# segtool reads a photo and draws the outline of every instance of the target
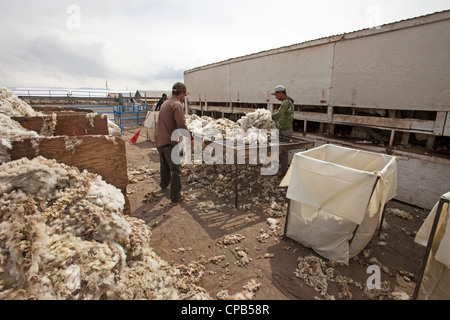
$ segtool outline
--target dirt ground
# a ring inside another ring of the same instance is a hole
[[[168,191],[159,192],[159,156],[153,142],[147,140],[146,128],[142,130],[137,142],[134,146],[127,141],[137,132],[138,128],[132,128],[125,131],[122,137],[126,142],[129,182],[127,189],[132,215],[143,219],[152,230],[151,246],[160,257],[172,265],[201,266],[195,275],[199,280],[198,285],[206,290],[213,299],[220,299],[226,291],[230,296],[240,291],[252,279],[259,285],[252,298],[256,300],[305,300],[334,298],[358,300],[379,299],[389,300],[412,297],[425,248],[414,243],[414,237],[429,212],[397,201],[390,201],[386,207],[400,209],[410,215],[406,217],[386,211],[385,222],[380,237],[377,231],[365,249],[347,265],[333,264],[322,258],[332,273],[328,278],[326,293],[322,295],[296,274],[299,260],[310,256],[319,257],[313,250],[282,236],[287,209],[286,189],[277,187],[281,180],[273,176],[259,176],[258,167],[240,166],[238,208],[235,207],[234,176],[234,166],[184,166],[182,176],[182,191],[186,200],[176,205],[171,204]],[[381,290],[368,290],[366,283],[371,274],[367,272],[370,265],[377,265],[381,271]],[[227,243],[227,236],[232,236],[231,241]]]

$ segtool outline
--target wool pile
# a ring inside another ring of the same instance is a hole
[[[270,111],[265,109],[256,109],[256,111],[248,113],[236,122],[226,118],[216,119],[206,116],[200,117],[194,114],[186,117],[186,123],[189,130],[194,136],[202,137],[208,135],[211,140],[219,139],[232,141],[233,143],[245,144],[266,143],[270,136],[270,129],[275,129],[277,124],[272,120]],[[267,129],[269,132],[262,131]]]
[[[166,271],[167,264],[157,256],[149,246],[151,231],[142,220],[122,214],[125,201],[120,190],[102,180],[101,176],[40,157],[30,160],[24,159],[0,164],[0,299],[177,299],[178,295],[173,280]]]
[[[16,121],[10,118],[12,117],[31,116],[39,116],[42,114],[37,112],[27,104],[12,93],[9,89],[0,87],[0,163],[2,163],[10,160],[10,156],[8,150],[12,148],[12,143],[16,141],[22,141],[26,138],[36,138],[40,136],[36,132],[25,129]]]
[[[194,136],[201,136],[208,133],[212,133],[219,138],[225,137],[227,130],[233,130],[239,128],[237,124],[233,121],[225,118],[216,119],[206,116],[199,117],[198,115],[193,114],[186,117],[186,123],[189,130]]]
[[[11,117],[21,117],[21,116],[25,117],[40,116],[44,114],[36,111],[30,106],[25,102],[14,95],[12,91],[4,87],[0,87],[0,108],[2,113]]]
[[[237,124],[245,131],[251,128],[263,129],[267,129],[267,130],[276,128],[276,124],[272,119],[272,115],[270,111],[266,109],[256,109],[254,112],[248,113],[243,117],[237,121]]]

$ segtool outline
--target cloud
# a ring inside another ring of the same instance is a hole
[[[24,47],[25,52],[19,56],[23,58],[23,63],[28,62],[35,64],[41,64],[49,66],[61,73],[77,73],[92,76],[113,76],[113,71],[105,64],[105,44],[103,40],[99,39],[87,39],[85,38],[72,40],[61,36],[61,35],[52,31],[38,37]]]
[[[320,0],[316,1],[294,0],[279,0],[275,2],[263,0],[230,0],[223,2],[204,0],[189,1],[123,0],[94,1],[78,0],[0,1],[0,9],[2,13],[0,41],[0,73],[1,85],[12,86],[90,86],[103,87],[106,80],[116,89],[135,88],[160,89],[154,86],[170,87],[175,82],[183,79],[183,71],[207,64],[257,52],[369,27],[373,21],[383,24],[438,11],[448,9],[448,0],[432,0],[425,2],[418,0],[350,0],[344,1]],[[377,17],[367,10],[375,5]]]

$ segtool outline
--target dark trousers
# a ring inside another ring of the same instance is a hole
[[[166,145],[157,148],[160,156],[160,176],[161,180],[160,183],[160,187],[163,189],[167,188],[169,184],[171,185],[170,190],[170,195],[171,201],[178,201],[181,197],[181,176],[180,178],[181,170],[181,166],[173,163],[171,157],[173,146],[171,145]]]

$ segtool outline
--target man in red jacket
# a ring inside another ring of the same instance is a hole
[[[185,118],[182,102],[184,102],[187,92],[185,84],[181,82],[178,82],[173,85],[171,98],[167,100],[162,104],[155,130],[155,146],[156,146],[160,156],[160,177],[161,175],[160,187],[163,189],[167,188],[170,183],[170,196],[172,203],[176,203],[182,200],[181,191],[181,165],[174,162],[171,157],[172,150],[178,143],[178,141],[171,141],[172,134],[175,130],[180,129],[188,130],[186,125]]]

